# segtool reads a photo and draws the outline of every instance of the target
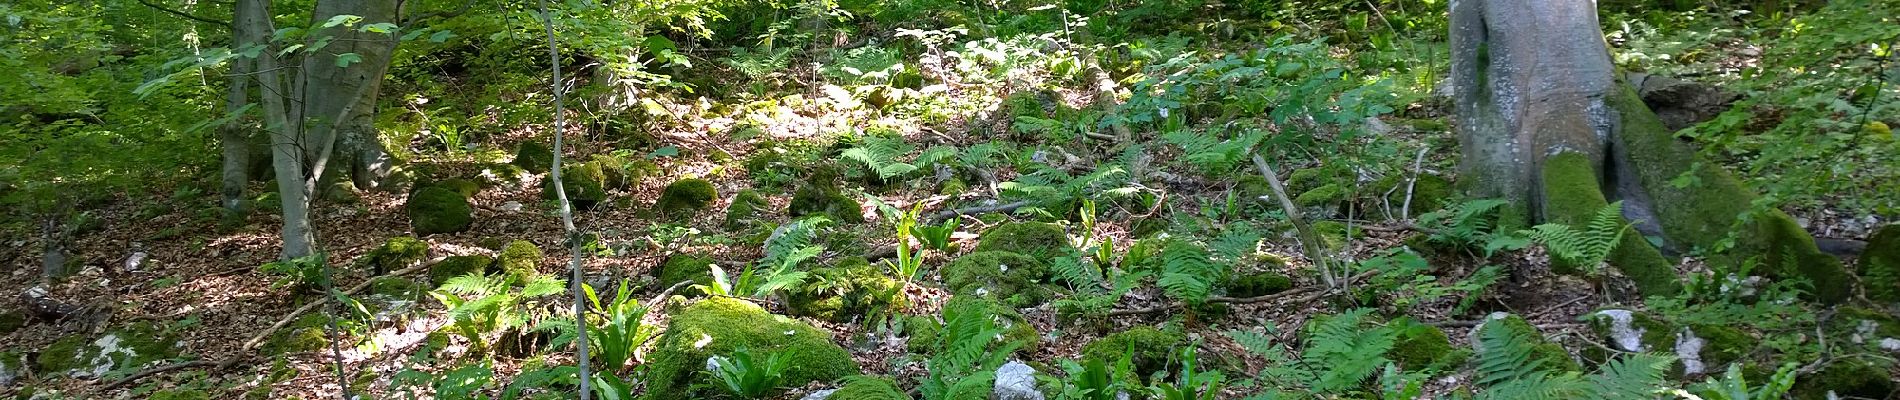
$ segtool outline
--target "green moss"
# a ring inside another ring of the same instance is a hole
[[[424,235],[461,232],[468,228],[472,219],[472,208],[465,197],[455,192],[439,187],[429,187],[412,194],[406,206],[407,213],[411,220],[412,227],[417,235]]]
[[[1321,167],[1296,170],[1289,174],[1285,184],[1289,193],[1301,193],[1341,180],[1341,175],[1332,169]]]
[[[756,351],[775,352],[790,358],[782,381],[785,386],[795,387],[818,381],[831,381],[859,373],[859,367],[848,352],[832,342],[829,334],[804,323],[767,313],[763,308],[745,301],[731,298],[709,298],[690,305],[676,313],[651,355],[647,375],[647,400],[667,400],[711,397],[711,393],[703,393],[698,384],[710,383],[701,372],[710,356],[730,353],[741,347]]]
[[[712,260],[710,256],[693,254],[677,254],[668,258],[658,271],[659,283],[664,286],[671,286],[677,283],[691,281],[701,285],[711,285],[713,281],[710,274],[711,270]],[[701,293],[698,289],[683,288],[677,292],[688,295],[693,295]]]
[[[1169,367],[1172,354],[1185,342],[1185,337],[1177,333],[1169,332],[1151,327],[1143,326],[1119,332],[1096,339],[1083,347],[1081,356],[1084,361],[1100,360],[1107,365],[1115,365],[1126,355],[1132,353],[1131,360],[1138,378],[1150,376]]]
[[[603,186],[608,189],[624,189],[630,187],[636,178],[632,177],[626,167],[627,163],[619,157],[609,154],[596,154],[589,160],[590,164],[597,165],[603,173]]]
[[[1549,341],[1532,325],[1520,317],[1513,315],[1498,319],[1487,320],[1479,329],[1508,329],[1527,334],[1539,342],[1532,349],[1532,359],[1542,360],[1541,364],[1545,370],[1557,372],[1579,372],[1583,369],[1573,357],[1561,345]]]
[[[952,177],[940,183],[939,187],[938,194],[949,196],[958,196],[969,190],[967,183],[961,179],[956,177]]]
[[[907,351],[918,354],[929,354],[942,328],[942,324],[934,315],[911,315],[903,318],[903,330],[907,338]]]
[[[1353,226],[1349,232],[1347,223],[1333,220],[1324,220],[1311,223],[1311,227],[1328,248],[1339,249],[1345,247],[1351,238],[1361,236],[1362,233],[1357,226]]]
[[[1900,301],[1900,224],[1883,226],[1869,238],[1864,251],[1859,257],[1856,270],[1870,300],[1889,304]]]
[[[1712,258],[1711,262],[1738,265],[1751,258],[1761,257],[1767,267],[1763,272],[1772,278],[1805,278],[1814,285],[1809,294],[1814,298],[1830,304],[1844,301],[1850,293],[1850,277],[1837,259],[1820,251],[1813,241],[1788,215],[1778,210],[1754,211],[1753,206],[1756,195],[1725,170],[1702,159],[1694,145],[1680,140],[1653,114],[1627,85],[1619,84],[1606,100],[1612,108],[1619,111],[1623,129],[1617,137],[1619,147],[1644,150],[1629,152],[1630,169],[1652,201],[1652,206],[1668,239],[1687,248],[1713,249],[1726,240],[1737,218],[1746,218],[1733,248]],[[1671,183],[1686,175],[1696,184],[1686,188],[1677,188]]]
[[[428,275],[432,286],[440,286],[450,279],[474,273],[486,273],[489,267],[493,264],[494,260],[488,256],[478,255],[450,256],[428,268]]]
[[[864,221],[861,209],[861,205],[856,199],[845,195],[835,189],[827,189],[816,184],[804,184],[796,191],[788,206],[788,214],[794,218],[804,217],[810,215],[823,215],[837,222],[860,223]]]
[[[1294,203],[1306,207],[1324,207],[1328,208],[1336,206],[1347,198],[1347,188],[1339,184],[1327,184],[1305,191],[1295,197]]]
[[[411,266],[426,259],[430,248],[428,244],[413,236],[402,236],[389,239],[382,245],[372,250],[363,256],[361,263],[377,271],[392,271]]]
[[[1644,313],[1626,310],[1604,310],[1615,312],[1629,311],[1630,317],[1629,329],[1641,331],[1638,342],[1641,346],[1640,352],[1674,353],[1677,333],[1681,330],[1679,326]],[[1588,315],[1589,324],[1598,341],[1614,347],[1618,346],[1617,339],[1613,338],[1615,319],[1609,315],[1600,312]],[[1585,348],[1582,354],[1583,358],[1592,363],[1606,362],[1616,356],[1608,351],[1598,348]],[[1681,363],[1676,363],[1678,371]],[[1618,347],[1617,350],[1629,350]]]
[[[1393,322],[1397,325],[1397,335],[1391,348],[1387,351],[1386,356],[1407,371],[1437,370],[1452,366],[1463,358],[1459,351],[1451,345],[1449,337],[1439,327],[1403,320]]]
[[[830,395],[827,400],[913,400],[910,396],[903,391],[889,378],[860,375],[844,378],[845,384]]]
[[[14,310],[0,311],[0,337],[18,330],[26,325],[26,315],[20,311]]]
[[[769,207],[769,202],[765,197],[755,190],[751,189],[743,189],[736,194],[728,207],[723,225],[728,231],[735,231],[752,226],[762,219],[762,211]]]
[[[429,187],[438,187],[446,189],[466,197],[472,197],[480,191],[481,187],[479,183],[466,179],[455,178],[441,181],[430,184]]]
[[[553,158],[551,149],[541,142],[529,140],[521,143],[518,147],[512,164],[532,173],[545,173],[550,170]]]
[[[1405,209],[1407,195],[1408,176],[1394,174],[1387,176],[1373,183],[1370,193],[1375,196],[1381,196],[1361,205],[1361,209],[1372,215],[1380,215],[1388,206],[1393,214],[1391,218],[1400,218],[1399,214]],[[1445,202],[1452,194],[1451,182],[1440,176],[1432,174],[1420,174],[1411,185],[1411,217],[1420,214],[1445,207]]]
[[[995,345],[999,346],[1010,343],[1019,344],[1015,351],[1023,353],[1033,353],[1040,348],[1041,336],[1034,326],[1016,309],[1002,305],[991,299],[973,296],[954,296],[943,305],[944,309],[958,308],[980,310],[982,314],[993,315],[993,322],[1004,331]],[[935,316],[911,316],[906,322],[905,330],[909,337],[907,345],[912,352],[926,355],[935,349],[943,326]]]
[[[1700,353],[1700,358],[1710,371],[1720,371],[1729,363],[1739,361],[1755,348],[1759,340],[1746,332],[1729,326],[1711,325],[1691,325],[1690,330],[1694,335],[1703,339],[1704,343]]]
[[[1859,398],[1878,399],[1887,398],[1895,389],[1895,382],[1889,378],[1891,374],[1889,370],[1863,358],[1839,358],[1832,361],[1823,369],[1812,375],[1800,377],[1791,392],[1796,400],[1826,400],[1834,398],[1828,395],[1830,391],[1840,398]]]
[[[88,343],[86,338],[78,334],[71,334],[56,341],[41,349],[37,358],[38,371],[43,374],[53,374],[73,370],[79,368],[83,362],[80,358]]]
[[[591,163],[576,163],[563,166],[560,181],[568,199],[575,209],[585,210],[593,208],[605,200],[607,196],[605,189],[605,174],[598,164]],[[555,191],[553,179],[544,180],[542,191],[542,198],[549,200],[557,200],[559,195]]]
[[[1270,201],[1274,193],[1269,182],[1263,176],[1252,174],[1245,174],[1237,178],[1236,185],[1233,190],[1237,195],[1250,201]]]
[[[394,276],[382,276],[371,280],[369,289],[372,294],[388,296],[400,299],[416,299],[426,290],[418,285],[415,281],[407,278]]]
[[[1069,255],[1074,251],[1070,244],[1070,240],[1061,226],[1047,223],[1023,222],[1001,224],[981,234],[978,245],[972,250],[976,252],[995,251],[1005,251],[1018,253],[1042,259],[1051,259]]]
[[[507,186],[514,186],[521,183],[525,175],[530,175],[529,171],[519,166],[511,164],[489,164],[484,166],[477,176],[484,187]]]
[[[523,240],[517,240],[509,243],[501,250],[496,260],[502,271],[517,283],[526,283],[538,275],[538,266],[544,255],[540,248],[530,242]]]
[[[1871,325],[1873,339],[1891,337],[1900,339],[1900,319],[1877,310],[1863,307],[1843,306],[1836,309],[1834,315],[1828,319],[1827,330],[1831,336],[1840,337],[1846,337],[1856,334],[1862,330],[1863,325]]]
[[[690,178],[679,180],[665,187],[656,203],[657,210],[664,215],[675,217],[688,217],[710,205],[717,198],[717,192],[711,183],[703,179]]]
[[[1261,272],[1252,274],[1236,275],[1229,279],[1225,284],[1227,295],[1231,297],[1255,297],[1282,292],[1292,287],[1292,280],[1284,274],[1272,272]]]
[[[1542,174],[1544,182],[1544,217],[1547,222],[1565,224],[1581,228],[1600,210],[1609,204],[1600,188],[1596,173],[1588,159],[1580,153],[1567,152],[1548,157]],[[1639,233],[1627,231],[1608,256],[1607,261],[1635,283],[1639,290],[1646,296],[1668,296],[1680,292],[1681,286],[1671,262]],[[1581,275],[1594,266],[1578,266],[1553,258],[1552,269],[1560,273]]]
[[[785,294],[787,309],[793,315],[804,316],[837,322],[846,322],[868,316],[874,313],[891,309],[899,298],[903,283],[888,276],[882,270],[872,267],[860,258],[858,262],[811,270],[804,284],[788,290]]]
[[[290,325],[276,332],[264,348],[265,353],[276,355],[324,350],[330,344],[325,330],[330,322],[323,314],[313,314],[304,315]]]
[[[169,389],[154,392],[149,395],[148,400],[207,400],[212,397],[206,391],[195,389]]]
[[[955,294],[994,298],[1011,307],[1032,307],[1040,304],[1050,296],[1050,290],[1042,284],[1050,279],[1050,269],[1039,260],[1030,256],[1006,251],[983,251],[980,244],[977,252],[962,256],[941,269],[945,286]]]

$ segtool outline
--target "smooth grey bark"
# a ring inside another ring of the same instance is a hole
[[[265,51],[254,60],[254,79],[258,82],[264,123],[268,135],[274,175],[281,201],[283,224],[280,234],[282,242],[282,258],[289,259],[304,257],[313,253],[315,231],[308,214],[308,187],[305,169],[306,162],[305,149],[311,145],[292,122],[291,103],[285,94],[289,92],[275,49]],[[235,35],[240,48],[261,45],[269,46],[272,27],[268,0],[241,0],[236,3]]]
[[[242,201],[246,198],[246,188],[251,178],[250,174],[252,160],[253,136],[240,118],[235,118],[218,127],[222,155],[220,199],[221,206],[233,213],[241,212]],[[249,86],[252,61],[240,60],[233,63],[229,73],[226,100],[226,113],[235,112],[249,104]],[[232,29],[235,39],[239,29],[234,22]]]
[[[373,125],[378,92],[399,41],[391,33],[363,32],[356,28],[367,24],[398,23],[398,6],[396,0],[325,0],[316,3],[312,17],[313,23],[321,23],[339,15],[354,15],[363,19],[354,26],[341,25],[311,32],[312,38],[335,37],[328,45],[304,58],[296,93],[302,101],[302,106],[292,112],[296,120],[314,143],[333,143],[336,150],[335,158],[344,168],[334,173],[348,173],[357,188],[372,190],[382,188],[394,164]],[[318,188],[325,188],[338,176],[330,176],[334,171],[317,170]],[[344,54],[354,54],[360,60],[341,68],[337,67],[337,58]],[[319,149],[306,149],[306,157],[314,158]]]

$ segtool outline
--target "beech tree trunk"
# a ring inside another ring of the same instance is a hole
[[[243,211],[242,204],[246,197],[246,188],[250,180],[252,141],[253,136],[240,118],[235,118],[219,126],[219,137],[222,153],[220,205],[233,215]],[[244,60],[233,62],[229,74],[226,101],[226,113],[235,112],[249,104],[249,86],[252,61]],[[235,44],[241,29],[234,20],[232,28]]]
[[[1808,279],[1812,297],[1833,303],[1847,298],[1853,285],[1838,260],[1817,250],[1812,238],[1780,210],[1753,206],[1755,195],[1719,166],[1700,160],[1693,145],[1678,139],[1629,87],[1611,62],[1593,2],[1562,0],[1457,0],[1450,3],[1453,88],[1456,108],[1455,125],[1462,149],[1461,181],[1474,197],[1507,199],[1514,204],[1505,221],[1521,226],[1542,222],[1580,224],[1611,201],[1623,201],[1622,213],[1636,228],[1613,250],[1608,262],[1634,281],[1645,296],[1677,293],[1681,286],[1664,249],[1677,253],[1694,249],[1713,254],[1710,261],[1730,270],[1746,262],[1760,262],[1753,271],[1771,278]],[[1592,266],[1556,266],[1562,271]]]
[[[376,104],[380,87],[398,42],[393,34],[361,31],[357,27],[379,23],[399,23],[396,0],[325,0],[316,2],[312,18],[313,23],[320,24],[338,15],[354,15],[363,19],[353,26],[337,26],[312,32],[311,38],[334,36],[335,40],[320,50],[304,58],[297,92],[304,103],[298,121],[305,126],[311,141],[320,143],[334,141],[336,162],[342,169],[336,172],[316,171],[320,190],[346,172],[357,188],[368,190],[381,189],[394,165],[374,126]],[[358,61],[348,63],[348,67],[338,67],[338,56],[352,53]],[[315,158],[319,149],[306,149],[306,157]]]

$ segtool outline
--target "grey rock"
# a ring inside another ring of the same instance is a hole
[[[839,389],[823,389],[808,394],[800,399],[802,400],[825,400]]]
[[[996,370],[991,400],[1043,400],[1046,398],[1037,387],[1035,377],[1036,369],[1018,361],[1011,361]]]

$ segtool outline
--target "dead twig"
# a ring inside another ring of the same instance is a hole
[[[970,207],[943,211],[930,216],[929,219],[932,223],[940,222],[947,219],[968,214],[978,214],[994,212],[1010,212],[1030,204],[1026,201],[1019,201],[1010,203],[986,206]]]
[[[1251,158],[1261,174],[1269,183],[1287,218],[1295,227],[1304,253],[1317,268],[1322,280],[1329,289],[1340,287],[1338,279],[1334,274],[1334,264],[1324,248],[1324,243],[1316,232],[1301,216],[1298,206],[1292,202],[1278,176],[1260,155],[1256,153]]]

